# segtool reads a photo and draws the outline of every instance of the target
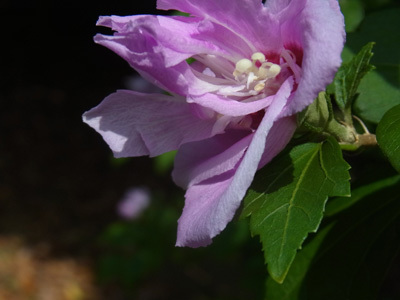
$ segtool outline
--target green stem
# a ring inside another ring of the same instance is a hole
[[[353,151],[353,152],[357,150],[361,147],[370,147],[377,146],[377,142],[375,134],[367,133],[363,133],[365,134],[357,134],[356,137],[356,141],[353,143],[339,143],[342,150],[349,151]]]

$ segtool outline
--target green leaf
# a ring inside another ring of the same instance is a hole
[[[400,41],[400,36],[397,29],[400,28],[400,8],[396,8],[388,10],[383,10],[369,14],[365,17],[358,31],[347,34],[346,46],[355,54],[362,46],[371,41],[375,41],[374,54],[371,63],[377,68],[367,74],[361,82],[358,91],[360,95],[355,101],[353,109],[358,116],[367,121],[378,123],[386,111],[392,107],[400,103],[400,53],[399,49]]]
[[[326,92],[320,92],[318,96],[314,101],[314,102],[301,112],[297,114],[297,120],[300,127],[302,130],[303,128],[307,131],[311,131],[321,133],[319,132],[323,132],[331,118],[331,109],[330,111],[331,104],[326,97]]]
[[[375,67],[369,64],[371,58],[373,54],[372,49],[375,43],[367,43],[360,51],[349,63],[343,63],[336,74],[333,82],[328,88],[329,93],[334,94],[336,102],[340,109],[344,112],[351,107],[352,103],[357,92],[358,87],[362,78],[371,70]]]
[[[250,229],[253,235],[259,235],[263,246],[265,260],[268,265],[268,270],[272,278],[278,282],[283,281],[296,254],[308,234],[317,230],[323,215],[324,206],[329,196],[344,196],[349,195],[349,166],[343,159],[339,145],[332,137],[321,143],[309,143],[294,147],[288,152],[281,155],[258,173],[244,201],[242,216],[250,216]]]
[[[297,300],[304,299],[299,297],[303,281],[311,264],[312,260],[317,254],[319,249],[331,227],[320,228],[317,235],[311,239],[311,240],[297,255],[284,282],[282,283],[278,283],[270,277],[267,278],[266,287],[266,300]]]
[[[284,283],[279,285],[271,279],[267,279],[266,292],[266,300],[314,300],[361,299],[365,300],[380,299],[377,295],[394,258],[400,251],[400,239],[397,228],[400,224],[400,176],[394,176],[354,190],[349,202],[353,204],[333,219],[329,219],[316,235],[312,237],[296,257]]]
[[[188,17],[191,15],[188,13],[182,12],[177,10],[173,10],[171,14],[173,16],[181,16]]]
[[[400,173],[400,105],[397,105],[385,113],[381,121],[378,125],[376,134],[378,143],[385,155],[386,155],[393,166]]]
[[[375,192],[398,183],[399,183],[400,179],[400,175],[391,177],[376,181],[352,191],[351,198],[347,197],[338,197],[331,200],[327,203],[325,211],[325,217],[329,217],[334,215],[341,211],[345,210],[359,201],[365,197]]]
[[[359,89],[360,95],[356,100],[354,110],[362,119],[378,124],[385,112],[394,106],[400,104],[400,83],[391,82],[387,78],[396,78],[396,77],[400,78],[400,66],[386,66],[375,64],[378,70],[374,70],[365,76],[360,85]]]

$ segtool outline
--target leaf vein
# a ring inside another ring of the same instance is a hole
[[[312,155],[304,168],[302,173],[300,174],[298,182],[297,182],[294,190],[289,201],[289,204],[287,216],[285,222],[284,229],[282,237],[282,240],[279,251],[279,259],[281,259],[282,255],[283,248],[286,242],[288,226],[291,212],[291,208],[293,207],[293,202],[295,198],[296,194],[299,189],[301,184],[304,179],[307,172],[314,158],[317,154],[319,151],[320,153],[321,143],[313,155]]]

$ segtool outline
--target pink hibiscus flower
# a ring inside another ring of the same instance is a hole
[[[98,25],[109,27],[116,31],[113,36],[95,35],[95,41],[117,53],[146,79],[171,94],[146,94],[125,90],[109,95],[102,103],[84,114],[84,121],[101,134],[117,157],[150,155],[155,156],[178,148],[173,174],[176,183],[187,190],[184,210],[179,220],[176,246],[207,246],[226,226],[233,217],[254,177],[256,171],[265,165],[287,145],[296,128],[295,114],[313,102],[316,97],[332,80],[341,62],[340,56],[345,39],[343,18],[336,0],[269,0],[264,4],[259,0],[158,0],[158,8],[165,10],[173,9],[188,13],[191,17],[141,15],[124,17],[114,16],[100,17]]]

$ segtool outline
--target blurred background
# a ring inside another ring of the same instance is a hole
[[[146,157],[117,160],[97,133],[81,121],[82,113],[100,103],[104,97],[118,89],[142,85],[126,62],[107,49],[94,43],[92,37],[98,32],[109,33],[105,28],[96,28],[95,24],[99,15],[155,14],[155,1],[148,1],[139,5],[134,1],[49,2],[29,1],[7,1],[0,4],[3,40],[1,54],[0,125],[0,299],[9,300],[158,299],[243,299],[250,294],[254,300],[262,295],[265,270],[258,240],[248,244],[247,224],[234,224],[235,229],[211,249],[175,249],[176,225],[183,206],[184,192],[173,184],[170,175],[173,156],[168,155],[152,160]],[[136,215],[134,205],[129,204],[129,193],[134,188],[147,194],[148,209]],[[244,257],[253,251],[254,257]]]
[[[114,159],[109,149],[98,134],[81,121],[82,113],[98,104],[104,97],[118,89],[142,85],[126,62],[104,47],[94,44],[92,37],[98,32],[109,33],[104,28],[96,28],[95,24],[99,15],[166,14],[155,11],[155,0],[139,3],[132,1],[113,1],[58,2],[1,0],[0,5],[2,40],[0,63],[0,286],[0,300],[6,300],[165,299],[263,299],[266,271],[258,238],[250,239],[246,222],[236,221],[208,248],[195,249],[175,248],[176,226],[183,204],[184,192],[174,185],[170,177],[173,153],[157,158]],[[372,12],[398,6],[397,0],[365,1],[348,0],[341,1],[348,21],[348,31],[356,31],[365,16]]]

